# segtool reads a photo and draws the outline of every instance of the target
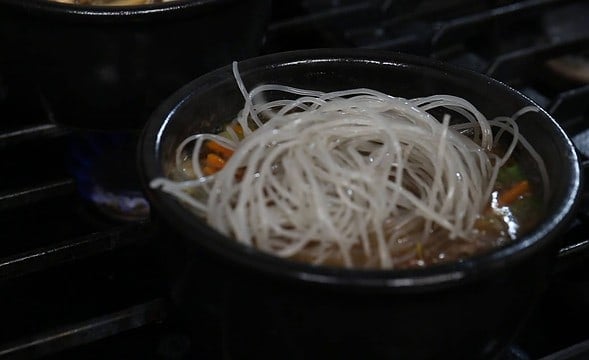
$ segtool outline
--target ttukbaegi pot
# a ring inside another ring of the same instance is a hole
[[[160,4],[129,6],[95,6],[64,4],[49,0],[0,0],[0,39],[3,51],[0,60],[0,80],[6,83],[9,98],[21,98],[35,102],[40,96],[51,120],[60,125],[86,129],[141,129],[151,112],[175,90],[200,75],[236,60],[259,55],[270,11],[270,0],[178,0]]]
[[[170,196],[149,187],[149,180],[164,175],[179,142],[190,133],[211,131],[233,118],[244,103],[236,84],[229,65],[196,79],[174,93],[152,114],[140,137],[139,164],[145,191],[152,205],[154,220],[163,221],[164,247],[176,252],[165,260],[171,264],[186,261],[183,275],[176,278],[174,297],[181,312],[195,315],[195,301],[205,298],[215,299],[222,310],[224,346],[230,358],[268,357],[285,359],[340,358],[430,359],[439,358],[492,358],[499,355],[525,321],[534,303],[547,285],[563,233],[577,206],[582,181],[579,160],[571,141],[553,119],[544,110],[517,120],[522,133],[538,151],[548,166],[551,188],[547,214],[536,229],[517,241],[488,253],[462,261],[415,270],[360,270],[319,267],[291,262],[249,248],[219,234]],[[482,75],[428,59],[388,52],[354,49],[316,49],[275,54],[238,62],[240,74],[248,90],[262,83],[278,83],[297,87],[329,90],[365,87],[408,98],[443,93],[464,97],[489,117],[512,114],[533,102],[508,86]]]

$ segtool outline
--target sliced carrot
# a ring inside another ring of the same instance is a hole
[[[207,141],[205,145],[210,152],[206,154],[202,164],[203,168],[203,172],[205,176],[211,175],[222,169],[225,165],[226,161],[233,155],[234,151],[231,149],[226,147],[215,141],[211,140]]]
[[[212,175],[213,174],[219,170],[217,170],[212,168],[208,166],[204,166],[202,169],[203,174],[206,176]]]
[[[232,156],[234,152],[233,150],[226,147],[222,145],[215,141],[207,141],[206,145],[209,150],[219,155],[225,159],[225,160]]]
[[[219,170],[223,168],[225,164],[225,160],[219,156],[213,153],[208,153],[206,159],[206,166],[216,170]]]
[[[498,205],[501,206],[509,205],[516,200],[521,196],[529,192],[530,188],[528,180],[524,180],[518,182],[513,186],[500,194],[498,198]]]
[[[239,138],[243,138],[244,133],[243,130],[243,129],[239,123],[236,123],[231,126],[234,131],[235,131]]]

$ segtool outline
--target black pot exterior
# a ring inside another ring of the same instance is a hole
[[[388,271],[363,271],[317,267],[285,261],[241,245],[216,233],[170,197],[148,187],[149,180],[167,173],[167,166],[177,144],[192,131],[214,131],[236,114],[243,102],[230,68],[225,67],[193,81],[174,94],[154,112],[142,134],[139,153],[141,173],[147,194],[156,213],[173,229],[181,234],[174,246],[186,247],[190,270],[182,282],[178,305],[189,314],[196,299],[201,299],[211,292],[222,292],[226,346],[232,358],[273,357],[296,359],[344,357],[431,359],[444,358],[491,358],[497,355],[517,332],[548,280],[559,244],[559,236],[572,216],[579,200],[581,177],[579,162],[570,139],[544,110],[518,119],[521,131],[546,161],[551,184],[546,217],[535,230],[518,241],[490,253],[459,262],[416,270]],[[270,55],[239,62],[240,73],[248,89],[263,83],[278,83],[327,91],[339,89],[366,87],[409,98],[444,93],[464,97],[488,116],[509,115],[533,102],[501,83],[480,75],[430,60],[388,52],[346,49],[319,49]]]
[[[509,266],[477,281],[460,283],[440,289],[419,290],[406,292],[388,288],[366,288],[318,286],[250,272],[210,258],[207,254],[185,253],[192,255],[192,263],[182,270],[183,278],[175,274],[173,279],[176,291],[174,301],[190,326],[198,327],[204,313],[213,311],[221,321],[222,347],[230,359],[373,359],[502,359],[501,355],[531,312],[535,303],[547,284],[554,253],[546,251],[515,266]],[[196,334],[204,329],[195,329]]]
[[[258,55],[270,10],[270,0],[239,0],[177,1],[158,5],[127,7],[96,7],[62,4],[46,0],[0,0],[0,39],[3,49],[0,71],[0,78],[4,78],[10,88],[23,89],[22,82],[31,93],[20,94],[32,98],[42,97],[52,120],[58,124],[87,129],[140,129],[156,106],[180,86],[202,74],[236,60]]]

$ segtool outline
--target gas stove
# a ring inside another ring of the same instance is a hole
[[[4,321],[0,331],[0,358],[87,359],[227,359],[223,346],[222,309],[211,295],[195,305],[199,327],[190,326],[170,302],[174,290],[161,260],[166,237],[156,220],[149,217],[149,205],[142,196],[135,171],[134,150],[139,130],[122,132],[73,129],[55,124],[48,114],[42,95],[25,104],[22,95],[28,85],[12,81],[18,74],[0,74],[0,222],[0,318]],[[316,47],[357,47],[403,52],[433,58],[492,76],[522,92],[550,112],[570,136],[583,157],[589,159],[589,5],[585,1],[557,0],[489,0],[485,1],[441,0],[303,0],[275,3],[261,54]],[[586,200],[566,234],[552,280],[516,339],[504,355],[505,359],[571,360],[589,357],[589,289],[589,204]]]

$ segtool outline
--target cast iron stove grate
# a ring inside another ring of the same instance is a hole
[[[224,358],[218,308],[209,303],[197,304],[202,310],[201,329],[187,329],[169,304],[166,276],[158,259],[162,235],[158,235],[156,223],[142,217],[132,219],[109,215],[81,191],[84,175],[72,170],[72,144],[81,136],[78,132],[53,125],[45,114],[41,97],[23,107],[22,88],[10,87],[0,76],[0,163],[2,167],[0,181],[0,358],[89,359],[151,359]],[[581,154],[589,156],[589,25],[589,5],[582,1],[559,0],[490,1],[447,0],[302,1],[276,2],[273,17],[268,29],[263,53],[315,47],[362,47],[406,52],[435,58],[490,75],[513,86],[546,108],[572,137]],[[512,359],[579,359],[589,357],[589,332],[583,324],[589,321],[589,267],[586,263],[589,241],[589,207],[586,200],[569,230],[553,282],[505,358]]]

